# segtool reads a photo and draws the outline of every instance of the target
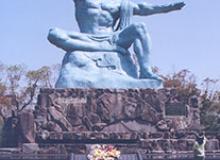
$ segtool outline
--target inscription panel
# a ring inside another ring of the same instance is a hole
[[[187,116],[187,108],[185,104],[179,103],[170,103],[172,104],[167,104],[165,107],[165,116]]]

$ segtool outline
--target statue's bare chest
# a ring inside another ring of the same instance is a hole
[[[97,12],[100,13],[108,12],[110,14],[114,14],[118,12],[119,11],[120,3],[121,0],[84,0],[86,1],[81,1],[80,4],[81,7],[79,8],[84,8],[86,12],[87,11],[88,11],[92,10]]]
[[[114,22],[117,18],[119,13],[120,1],[121,0],[80,0],[76,6],[76,17],[79,24],[84,26],[90,26],[90,28],[93,26],[97,27],[98,26],[102,26],[108,27],[112,26]]]

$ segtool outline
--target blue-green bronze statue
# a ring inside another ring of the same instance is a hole
[[[48,39],[51,43],[67,52],[64,57],[60,75],[56,84],[56,88],[157,88],[162,86],[162,80],[157,75],[153,73],[149,62],[150,48],[150,38],[145,24],[141,23],[131,23],[131,20],[134,15],[147,16],[160,13],[166,13],[171,11],[180,10],[185,5],[183,2],[165,5],[150,5],[146,3],[135,3],[128,0],[74,0],[75,6],[75,15],[81,32],[66,31],[56,28],[50,30],[49,32]],[[133,45],[133,49],[129,48]]]

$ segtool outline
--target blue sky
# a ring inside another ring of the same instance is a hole
[[[183,69],[188,69],[194,73],[200,80],[207,77],[216,78],[220,78],[220,0],[185,0],[186,6],[183,11],[161,15],[157,15],[146,17],[141,17],[135,18],[135,21],[145,21],[151,35],[153,48],[152,49],[151,60],[152,64],[159,67],[162,73],[169,73]],[[47,40],[48,30],[53,27],[57,27],[69,30],[78,30],[74,17],[74,6],[71,0],[1,0],[0,5],[0,61],[6,64],[19,64],[23,63],[32,69],[39,68],[40,66],[61,63],[64,52],[61,50],[51,45]],[[143,0],[141,1],[149,2],[155,4],[165,4],[171,2],[176,2],[173,0]],[[141,0],[137,0],[135,2],[140,2]]]

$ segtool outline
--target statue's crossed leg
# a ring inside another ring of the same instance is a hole
[[[54,44],[58,47],[63,49],[68,52],[76,51],[77,50],[81,51],[96,52],[102,51],[105,52],[109,52],[116,51],[122,54],[130,53],[128,51],[132,44],[134,44],[134,51],[136,55],[139,64],[140,70],[139,78],[160,79],[157,75],[152,72],[149,62],[150,48],[150,38],[148,33],[144,24],[140,23],[135,23],[137,24],[132,24],[128,26],[124,29],[117,32],[115,32],[111,35],[107,35],[99,36],[82,33],[72,32],[68,32],[58,29],[54,29],[50,30],[48,38],[50,42]]]

